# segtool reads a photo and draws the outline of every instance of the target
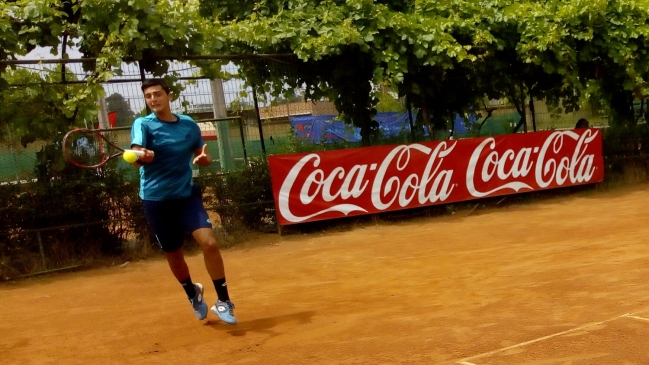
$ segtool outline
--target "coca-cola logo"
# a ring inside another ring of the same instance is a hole
[[[601,153],[601,137],[598,130],[588,129],[581,131],[560,131],[478,139],[458,140],[356,149],[352,151],[335,151],[308,154],[300,157],[288,156],[270,157],[274,190],[279,216],[288,223],[297,223],[316,219],[320,216],[343,216],[406,208],[546,188],[587,183],[603,177]],[[277,180],[279,165],[290,168]]]
[[[466,186],[471,195],[478,198],[491,195],[500,190],[508,189],[518,192],[524,189],[535,190],[523,180],[533,171],[536,184],[539,188],[544,188],[554,181],[559,185],[563,185],[567,179],[573,184],[587,182],[594,176],[594,154],[586,154],[587,146],[600,134],[588,129],[581,135],[572,131],[560,131],[552,133],[544,142],[541,147],[525,147],[517,150],[507,149],[501,152],[495,149],[496,142],[494,138],[487,138],[474,150],[470,158],[466,176]],[[475,184],[476,180],[483,182],[488,182],[495,177],[499,181],[506,181],[511,178],[516,179],[498,186],[488,191],[479,191]],[[577,144],[571,154],[558,157],[565,145],[565,139],[577,140]],[[485,150],[491,151],[485,154]]]
[[[364,209],[354,204],[338,204],[306,216],[297,216],[292,213],[289,206],[289,202],[293,187],[296,179],[306,165],[310,163],[313,170],[309,175],[299,191],[300,202],[304,205],[310,204],[318,195],[322,194],[323,201],[331,201],[334,197],[331,193],[331,181],[336,178],[344,177],[343,184],[336,194],[336,198],[339,194],[344,201],[353,196],[359,197],[365,190],[366,184],[363,185],[366,167],[360,167],[354,166],[346,176],[344,168],[336,168],[325,179],[325,172],[316,168],[320,165],[321,157],[317,154],[311,154],[304,157],[293,167],[284,181],[279,192],[279,210],[283,217],[292,222],[301,222],[316,216],[327,212],[336,211],[347,215],[354,211],[368,212]],[[312,185],[316,186],[315,191],[309,194],[309,191]]]

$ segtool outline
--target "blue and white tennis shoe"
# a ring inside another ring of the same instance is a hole
[[[234,315],[233,310],[235,307],[233,303],[229,300],[225,302],[219,300],[211,307],[211,311],[215,314],[219,316],[222,321],[229,324],[236,324],[237,320]]]
[[[200,320],[206,319],[207,314],[207,306],[203,299],[203,294],[204,290],[202,284],[196,282],[195,285],[196,294],[194,298],[189,299],[192,305],[195,316]]]

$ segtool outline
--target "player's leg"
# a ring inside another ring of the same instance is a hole
[[[184,229],[178,213],[179,206],[174,202],[143,201],[144,211],[151,228],[174,276],[183,287],[192,306],[195,316],[200,320],[206,318],[207,314],[207,306],[203,299],[203,286],[199,283],[193,283],[189,271],[182,248],[184,240]]]
[[[212,279],[217,295],[218,299],[211,309],[213,313],[217,314],[224,322],[231,324],[236,324],[237,322],[233,312],[234,306],[229,297],[223,261],[213,228],[200,228],[193,231],[192,234],[201,248],[203,252],[205,264],[209,274]]]
[[[183,217],[186,227],[191,233],[203,252],[206,268],[213,282],[217,295],[218,299],[215,304],[211,309],[216,314],[226,323],[235,324],[237,321],[233,313],[234,305],[230,300],[225,275],[225,269],[215,233],[208,215],[203,205],[199,188],[194,186],[192,196],[186,201],[186,205],[183,210]]]
[[[192,235],[203,252],[205,265],[210,276],[213,280],[220,279],[225,277],[225,272],[223,260],[219,249],[217,240],[213,229],[211,228],[200,228],[193,231]]]
[[[184,253],[182,247],[172,252],[165,252],[163,248],[164,255],[173,274],[177,280],[181,283],[190,277],[189,269],[184,257]]]

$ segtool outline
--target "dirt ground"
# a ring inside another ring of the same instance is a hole
[[[284,236],[270,235],[263,240],[223,251],[231,296],[237,306],[238,326],[223,324],[212,313],[203,323],[195,319],[183,291],[162,260],[133,263],[0,285],[0,364],[477,364],[649,364],[649,225],[647,219],[649,184],[613,191],[591,191],[572,196],[489,209],[464,210],[449,216],[380,223],[347,231]],[[199,253],[188,258],[194,280],[206,284],[206,297],[211,303],[216,298]]]

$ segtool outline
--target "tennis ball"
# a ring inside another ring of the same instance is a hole
[[[134,163],[137,159],[137,155],[132,151],[125,151],[123,154],[123,158],[126,162],[130,163]]]

